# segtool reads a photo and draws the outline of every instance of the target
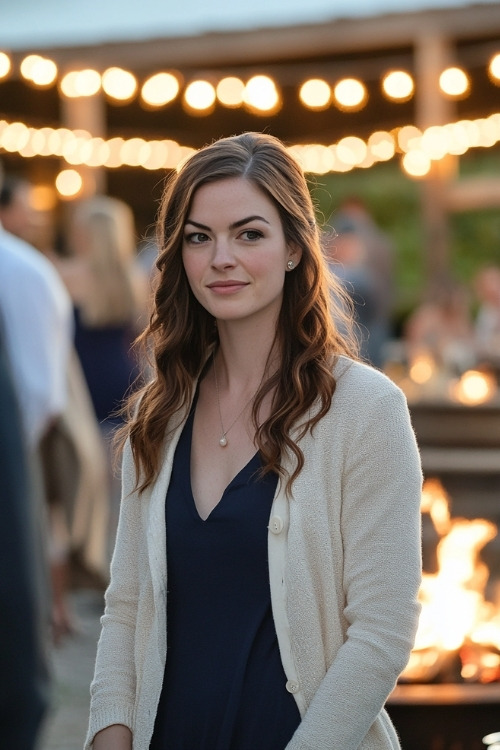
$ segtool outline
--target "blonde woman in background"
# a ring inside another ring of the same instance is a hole
[[[136,235],[133,213],[129,206],[116,198],[100,195],[81,202],[75,209],[68,224],[68,256],[57,259],[57,265],[73,300],[75,324],[75,345],[105,443],[109,447],[113,432],[120,423],[118,412],[125,395],[138,374],[138,364],[131,349],[133,341],[145,323],[147,305],[148,279],[137,263],[136,254]],[[109,454],[110,486],[109,552],[113,544],[119,503],[119,484],[113,476],[111,458]]]

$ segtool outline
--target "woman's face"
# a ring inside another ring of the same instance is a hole
[[[234,321],[252,318],[256,321],[276,321],[281,307],[287,262],[291,259],[296,266],[300,260],[301,250],[287,244],[277,208],[265,194],[244,178],[237,177],[203,185],[196,192],[185,224],[182,251],[183,262],[189,283],[194,295],[207,311],[219,321]]]

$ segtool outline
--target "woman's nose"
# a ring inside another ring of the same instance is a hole
[[[235,264],[234,252],[233,254],[230,243],[226,238],[217,238],[214,243],[214,251],[212,260],[212,264],[216,267],[228,267],[236,265]]]

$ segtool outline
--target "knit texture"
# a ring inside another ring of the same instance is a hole
[[[422,479],[419,456],[405,398],[400,390],[384,375],[370,367],[341,358],[335,368],[337,386],[330,411],[301,442],[306,464],[293,486],[291,499],[279,487],[272,506],[269,536],[269,567],[273,613],[287,684],[297,702],[303,720],[285,750],[398,750],[399,741],[383,705],[410,657],[420,611],[417,599],[421,573],[420,500]],[[116,722],[129,726],[134,736],[133,750],[148,750],[161,689],[166,655],[166,598],[167,584],[164,505],[175,450],[183,420],[166,446],[162,468],[154,485],[139,498],[133,490],[135,476],[129,446],[125,450],[123,466],[123,501],[91,693],[90,724],[84,750],[91,748],[95,732]]]

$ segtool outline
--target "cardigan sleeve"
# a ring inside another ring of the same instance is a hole
[[[340,519],[343,550],[343,572],[342,583],[345,600],[343,615],[346,625],[346,637],[318,688],[287,750],[356,750],[361,747],[380,748],[398,747],[395,733],[382,709],[409,657],[414,641],[420,608],[418,594],[421,579],[420,506],[422,476],[418,451],[405,399],[402,393],[391,383],[377,395],[365,393],[365,406],[359,404],[360,393],[352,400],[350,412],[345,414],[346,428]],[[366,745],[362,742],[378,717],[378,721],[370,733],[372,738]]]
[[[136,695],[136,681],[134,661],[134,643],[139,591],[140,517],[143,500],[133,490],[135,475],[130,447],[127,443],[124,452],[122,471],[122,499],[115,546],[111,567],[111,578],[105,597],[105,609],[101,622],[102,628],[97,650],[94,678],[91,687],[91,697],[89,727],[84,750],[91,748],[95,734],[106,727],[115,724],[124,724],[132,730]]]

